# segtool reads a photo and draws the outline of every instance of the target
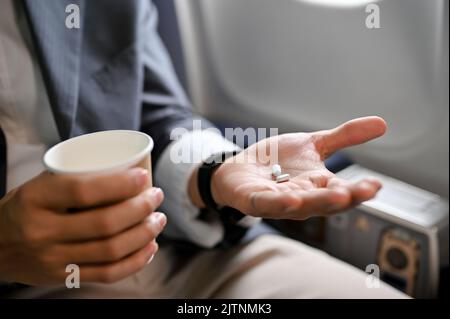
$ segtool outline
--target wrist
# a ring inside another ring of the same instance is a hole
[[[198,166],[193,172],[190,177],[188,183],[188,195],[191,201],[196,207],[201,209],[205,208],[205,204],[202,199],[199,191],[198,182]]]
[[[198,182],[198,168],[196,168],[189,178],[188,187],[188,195],[192,203],[197,207],[201,209],[205,208],[205,204],[203,201],[199,191]],[[215,202],[220,206],[225,206],[225,202],[221,195],[221,191],[220,183],[221,179],[219,171],[220,165],[212,174],[210,187],[211,189],[211,194]]]
[[[4,225],[5,222],[10,220],[8,212],[9,212],[8,206],[10,206],[10,200],[13,195],[15,192],[15,190],[8,192],[3,198],[0,199],[0,254],[2,250],[3,252],[3,247],[5,243],[6,230],[8,229],[8,225]]]
[[[197,180],[199,193],[204,203],[205,207],[213,211],[217,211],[228,205],[223,195],[226,193],[226,181],[228,177],[225,171],[226,163],[238,153],[239,151],[216,153],[212,155],[202,163],[198,170]]]
[[[222,193],[221,180],[222,182],[221,171],[222,165],[217,168],[213,173],[211,179],[211,193],[214,200],[217,204],[219,206],[225,206],[226,204],[225,200],[223,198]]]

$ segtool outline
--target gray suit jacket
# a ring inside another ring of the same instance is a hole
[[[155,148],[153,154],[154,164],[169,142],[170,131],[175,127],[191,128],[194,116],[184,93],[177,79],[166,51],[157,33],[157,12],[150,0],[48,0],[44,1],[24,0],[25,10],[28,15],[38,54],[51,105],[61,140],[95,131],[115,129],[141,130],[152,136],[155,142]],[[65,25],[66,14],[65,9],[68,4],[76,4],[80,7],[81,29],[68,29]],[[205,126],[209,126],[208,121],[202,120]]]

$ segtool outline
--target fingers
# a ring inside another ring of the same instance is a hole
[[[84,266],[80,267],[80,277],[82,282],[90,282],[113,283],[125,278],[141,270],[144,266],[148,264],[156,253],[158,249],[158,244],[151,242],[143,248],[129,256],[119,261],[105,265],[100,265]]]
[[[284,192],[265,191],[261,192],[255,192],[250,195],[251,208],[245,212],[255,217],[272,218],[276,219],[281,218],[286,218],[282,214],[287,208],[292,207],[300,207],[303,203],[302,198],[298,196],[293,192]]]
[[[346,181],[342,179],[338,178],[334,178],[329,181],[327,187],[330,188],[334,188],[338,187],[347,189],[351,193],[352,199],[352,205],[357,205],[369,200],[375,197],[377,193],[382,187],[381,182],[374,178],[369,177],[357,182]]]
[[[69,175],[56,175],[46,172],[42,174],[37,178],[32,181],[28,187],[33,190],[34,195],[32,199],[42,207],[59,209],[76,208],[87,208],[121,201],[136,195],[140,193],[148,184],[149,176],[148,171],[140,168],[134,168],[127,170],[106,175],[81,175],[77,176]]]
[[[310,191],[306,191],[298,192],[298,196],[302,197],[303,204],[297,207],[290,207],[285,210],[286,218],[297,220],[303,220],[312,216],[321,216],[330,214],[330,213],[342,210],[349,206],[351,202],[351,194],[344,188],[338,188],[332,189],[320,188]]]
[[[284,218],[289,219],[302,220],[310,217],[314,215],[322,215],[332,211],[342,210],[350,204],[351,200],[351,194],[344,188],[339,188],[333,189],[321,188],[308,191],[274,192],[269,191],[256,193],[252,194],[252,205],[255,213],[259,216],[265,218],[283,219]]]
[[[251,215],[265,218],[302,220],[314,216],[327,216],[364,202],[373,198],[381,188],[381,183],[377,180],[373,178],[369,178],[356,182],[350,182],[337,178],[332,178],[324,188],[318,188],[309,190],[282,192],[267,191],[263,192],[256,192],[250,195],[251,209],[247,213]]]
[[[105,263],[118,261],[135,252],[143,248],[156,239],[158,235],[162,232],[167,220],[164,214],[160,213],[152,213],[145,221],[128,230],[116,236],[107,239],[94,241],[83,243],[70,244],[64,246],[67,252],[70,253],[70,263],[83,264]]]
[[[321,153],[323,158],[327,158],[328,157],[337,151],[344,148],[361,144],[384,135],[387,129],[387,124],[381,117],[366,117],[352,120],[334,129],[325,131],[318,132],[315,136],[318,137],[318,148]]]
[[[71,241],[77,241],[111,237],[143,221],[149,214],[157,209],[162,203],[164,196],[162,191],[158,188],[151,188],[132,198],[112,206],[103,207],[73,214],[59,216],[59,228],[60,232],[57,234],[58,240],[66,242]]]

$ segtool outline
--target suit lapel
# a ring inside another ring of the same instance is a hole
[[[51,105],[61,139],[67,139],[71,136],[77,110],[79,90],[79,78],[82,32],[83,28],[83,20],[84,0],[54,0],[50,3],[47,1],[24,0],[25,6],[29,19],[30,27],[41,64],[41,68]],[[67,5],[76,3],[80,8],[80,29],[70,29],[65,26],[65,21],[68,14],[65,11]]]

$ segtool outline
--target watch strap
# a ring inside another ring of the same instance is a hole
[[[228,247],[237,242],[244,236],[249,227],[245,222],[241,224],[242,221],[245,221],[248,216],[238,210],[228,206],[220,207],[214,200],[211,190],[211,182],[214,171],[229,158],[239,154],[238,150],[231,152],[226,152],[215,154],[211,156],[203,162],[198,171],[198,186],[200,195],[205,205],[205,210],[217,213],[223,222],[225,230],[225,237],[220,246],[224,247]]]

